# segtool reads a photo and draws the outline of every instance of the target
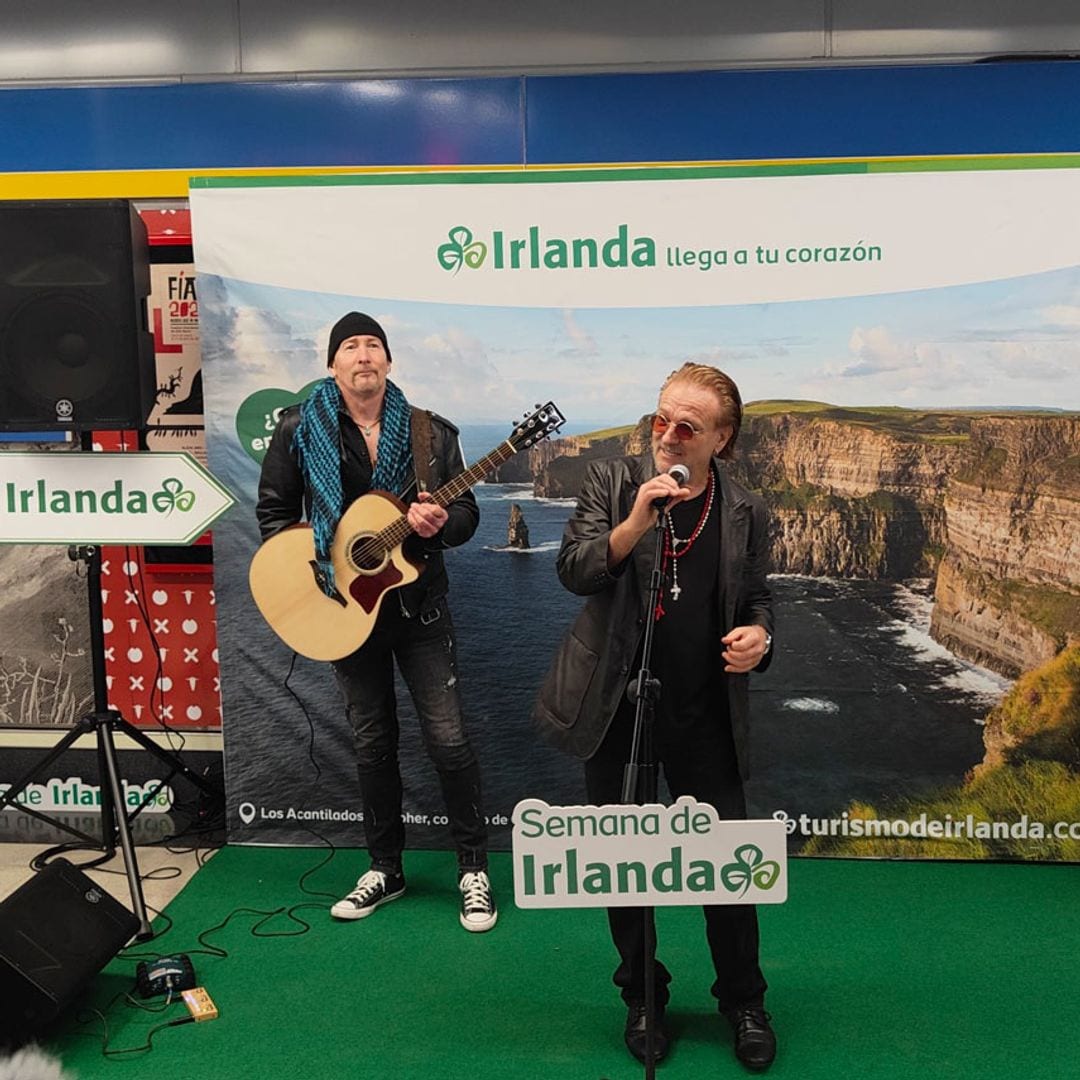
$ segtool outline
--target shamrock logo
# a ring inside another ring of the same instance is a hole
[[[466,227],[459,225],[448,231],[449,241],[438,248],[438,261],[443,268],[456,274],[463,264],[474,269],[480,267],[486,258],[487,245],[478,240],[474,241],[472,231]]]
[[[745,844],[734,851],[734,862],[726,864],[721,868],[721,879],[724,886],[728,891],[744,894],[752,884],[761,889],[768,890],[776,883],[780,872],[779,864],[772,860],[764,861],[762,851],[754,844]]]
[[[184,490],[182,482],[178,478],[170,477],[161,482],[161,490],[155,493],[152,498],[154,509],[167,516],[175,509],[186,512],[191,510],[195,502],[195,493],[189,490]]]

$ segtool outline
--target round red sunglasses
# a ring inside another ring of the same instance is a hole
[[[663,436],[671,426],[677,442],[689,442],[696,436],[702,433],[686,421],[680,421],[674,424],[660,412],[653,414],[652,421],[652,433],[658,436]]]

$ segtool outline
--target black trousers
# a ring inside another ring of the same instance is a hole
[[[464,726],[457,684],[456,641],[448,607],[443,600],[425,617],[404,617],[394,595],[388,597],[370,638],[358,651],[333,665],[353,730],[364,815],[364,827],[373,869],[399,874],[406,837],[402,816],[403,791],[398,756],[399,730],[393,668],[395,659],[412,697],[426,750],[438,774],[461,872],[487,868],[487,834],[482,801],[480,769]]]
[[[686,794],[715,807],[721,820],[737,820],[746,818],[745,800],[725,708],[721,714],[703,718],[685,727],[657,716],[654,727],[654,751],[673,798]],[[759,965],[759,932],[755,905],[708,905],[703,907],[707,939],[716,976],[711,990],[721,1010],[762,1004],[767,985]],[[635,706],[624,701],[597,753],[585,763],[586,790],[591,805],[616,804],[621,801],[624,766],[630,753]],[[627,1003],[645,1000],[643,919],[646,908],[608,908],[609,930],[621,960],[612,978]],[[671,974],[658,959],[654,967],[655,1000],[658,1006],[667,1005]]]

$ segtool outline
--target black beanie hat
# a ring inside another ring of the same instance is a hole
[[[392,361],[391,355],[385,332],[379,323],[367,314],[356,312],[350,312],[342,317],[331,330],[329,339],[327,367],[332,366],[339,347],[348,338],[359,335],[369,335],[378,338],[384,346],[388,361]]]

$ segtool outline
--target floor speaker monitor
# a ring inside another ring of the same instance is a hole
[[[147,330],[146,298],[149,292],[149,262],[145,224],[127,200],[0,201],[0,431],[115,430],[142,427],[152,407],[156,384],[152,335]]]
[[[33,1037],[62,1012],[138,930],[138,918],[79,869],[63,859],[56,859],[0,903],[0,1042],[23,1042]]]

